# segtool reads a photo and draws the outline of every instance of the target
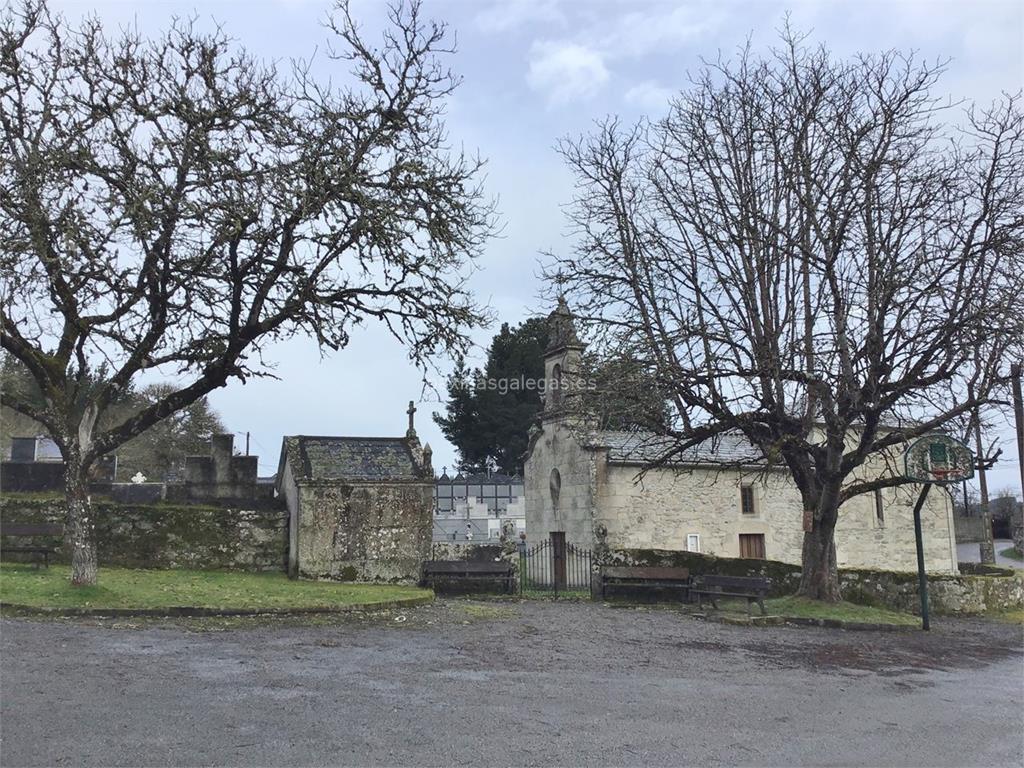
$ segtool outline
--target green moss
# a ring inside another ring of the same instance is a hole
[[[846,568],[840,570],[840,582],[845,574],[863,578],[878,580],[884,580],[888,583],[895,584],[916,584],[917,580],[917,575],[915,572],[891,571],[872,569]],[[930,575],[929,578],[935,578],[942,577],[938,575],[934,576]]]
[[[399,599],[430,597],[431,591],[405,586],[358,584],[290,580],[281,573],[247,573],[175,569],[161,570],[135,570],[116,568],[101,568],[97,587],[71,587],[68,567],[56,565],[47,570],[7,563],[0,565],[0,602],[38,608],[157,609],[183,606],[222,609],[289,609],[342,607],[355,604],[388,602]]]
[[[343,567],[340,571],[337,578],[341,581],[345,582],[354,581],[358,578],[359,574],[356,567],[351,565]]]
[[[36,492],[14,492],[4,491],[1,498],[4,502],[36,505],[54,502],[62,502],[66,499],[64,494],[56,491]]]
[[[857,586],[849,586],[842,589],[842,595],[847,602],[859,605],[878,608],[884,606],[883,601],[874,593]]]
[[[853,604],[847,601],[832,603],[796,597],[785,597],[767,600],[766,605],[769,615],[818,619],[830,619],[848,622],[879,624],[892,624],[905,626],[918,624],[920,620],[917,616],[884,608]]]

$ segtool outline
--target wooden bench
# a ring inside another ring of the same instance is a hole
[[[631,588],[658,589],[678,591],[683,602],[689,601],[690,575],[688,568],[674,567],[652,567],[604,566],[600,569],[599,578],[600,596],[603,600],[610,589],[621,588]]]
[[[703,607],[703,599],[709,599],[716,610],[718,609],[717,600],[724,597],[746,599],[748,616],[751,612],[751,603],[756,602],[760,607],[762,615],[766,615],[764,600],[771,586],[770,580],[762,577],[743,577],[729,576],[703,575],[694,577],[691,593],[697,596],[699,607]]]
[[[502,561],[425,561],[422,567],[422,584],[434,589],[450,584],[469,585],[467,584],[482,585],[488,582],[499,584],[504,592],[511,594],[515,591],[515,573],[513,564]]]
[[[0,539],[26,539],[46,537],[59,539],[63,533],[62,526],[55,524],[27,524],[5,523],[0,526]],[[41,560],[43,566],[48,568],[49,556],[56,552],[56,547],[36,544],[25,544],[13,546],[7,546],[0,542],[0,549],[3,553],[20,552],[34,555],[33,561],[38,569]]]

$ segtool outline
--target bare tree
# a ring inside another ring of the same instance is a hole
[[[787,468],[801,494],[804,516],[802,595],[827,600],[839,599],[834,530],[842,504],[859,494],[905,482],[897,473],[857,473],[869,458],[892,460],[906,442],[998,398],[1008,370],[1007,351],[1024,332],[1022,225],[1024,221],[1024,131],[1018,94],[988,109],[967,109],[959,128],[940,121],[944,107],[930,93],[943,68],[891,52],[839,61],[785,29],[780,48],[760,59],[744,48],[734,60],[709,64],[673,102],[667,118],[626,128],[609,118],[589,136],[562,142],[560,151],[577,177],[577,196],[570,216],[577,238],[574,253],[557,257],[550,273],[558,273],[601,346],[644,349],[676,411],[661,465],[700,442],[730,431],[743,433],[773,465]]]
[[[306,63],[284,73],[261,63],[230,42],[223,32],[203,33],[190,22],[175,22],[161,39],[143,40],[131,31],[109,38],[95,19],[74,29],[39,3],[7,8],[0,17],[0,120],[4,129],[0,165],[0,250],[2,347],[28,367],[43,396],[40,406],[7,394],[5,404],[45,425],[60,447],[65,461],[73,584],[95,584],[97,563],[86,476],[95,459],[230,381],[269,373],[261,354],[270,341],[306,334],[330,350],[345,347],[354,326],[376,318],[407,346],[414,363],[465,347],[466,331],[484,319],[464,288],[468,269],[494,226],[493,210],[478,185],[481,162],[449,149],[443,121],[444,100],[458,84],[441,60],[448,51],[445,25],[425,22],[416,1],[392,8],[381,44],[367,42],[342,2],[328,24],[339,45],[329,56],[353,76],[346,88],[316,81]],[[137,413],[102,429],[97,427],[109,405],[142,371],[155,370],[183,381]],[[110,374],[99,387],[83,388],[89,372],[105,362]]]

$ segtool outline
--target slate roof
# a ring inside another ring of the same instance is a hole
[[[670,450],[672,443],[670,439],[643,432],[599,431],[592,434],[586,442],[587,446],[607,448],[609,463],[644,464],[654,462],[661,458]],[[705,441],[686,450],[683,455],[673,459],[672,463],[684,465],[691,464],[752,465],[765,463],[761,452],[741,434],[727,433]]]
[[[295,480],[348,480],[357,481],[412,480],[421,479],[421,475],[406,438],[306,436],[291,436],[284,439],[284,449],[289,458]]]

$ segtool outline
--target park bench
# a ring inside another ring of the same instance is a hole
[[[5,523],[0,526],[0,539],[28,540],[43,538],[61,538],[63,531],[62,526],[55,524],[27,524]],[[50,554],[56,553],[56,547],[32,542],[8,546],[0,541],[0,553],[27,553],[33,555],[33,561],[38,569],[40,562],[47,568]]]
[[[679,592],[682,602],[688,601],[690,586],[690,574],[688,568],[674,567],[661,567],[603,566],[598,573],[600,596],[603,600],[609,592],[618,589],[655,589]]]
[[[427,586],[436,590],[440,587],[455,585],[462,586],[485,586],[489,584],[500,585],[502,592],[511,593],[515,592],[515,574],[513,564],[502,561],[436,561],[424,561],[422,568],[422,583]]]
[[[707,575],[695,576],[690,593],[697,596],[699,605],[702,609],[704,599],[709,599],[716,610],[718,609],[717,600],[725,597],[746,599],[748,617],[751,612],[751,603],[756,602],[760,607],[762,615],[766,615],[764,600],[771,586],[770,580],[762,577],[746,577]]]

